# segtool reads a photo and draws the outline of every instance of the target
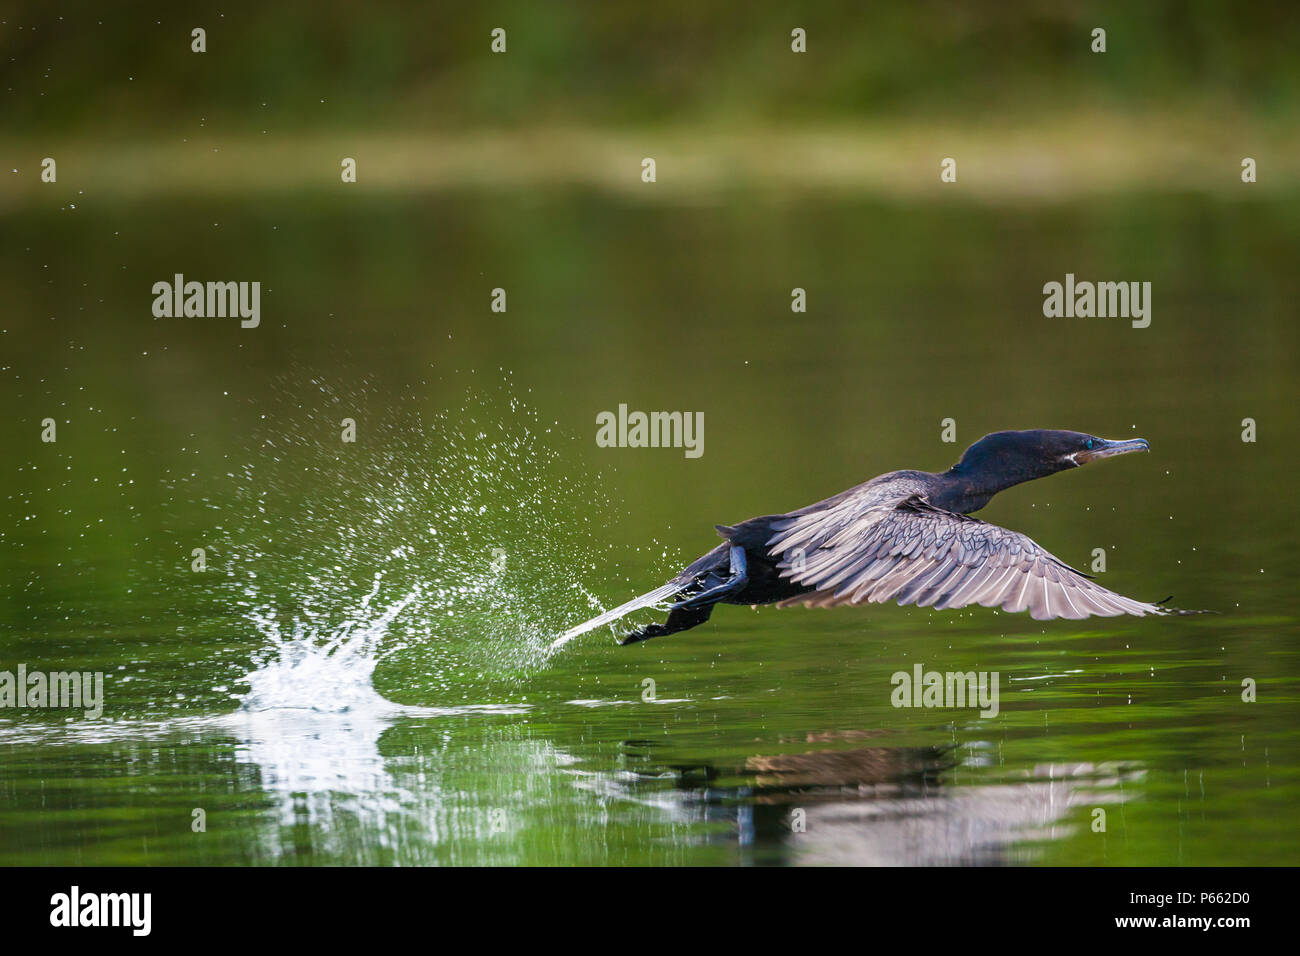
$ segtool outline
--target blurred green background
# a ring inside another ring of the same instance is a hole
[[[1300,778],[1294,480],[1300,184],[1295,15],[1285,4],[669,4],[292,5],[207,8],[10,4],[1,15],[0,442],[11,451],[0,472],[0,666],[93,667],[109,674],[106,722],[71,721],[63,711],[0,713],[0,863],[900,863],[1215,864],[1293,862]],[[802,506],[891,468],[943,469],[985,431],[1054,426],[1150,440],[1154,451],[1010,491],[984,512],[1082,568],[1104,547],[1110,588],[1222,612],[1214,618],[1037,623],[1019,616],[876,607],[829,612],[721,610],[706,629],[624,650],[598,631],[551,658],[540,650],[555,633],[656,583],[714,543],[712,524]],[[929,668],[1000,671],[1003,714],[893,710],[889,676],[919,661]],[[195,280],[260,280],[263,323],[152,317],[152,284],[180,272]],[[704,412],[706,453],[595,447],[595,414],[619,406]],[[1153,283],[1152,324],[1042,316],[1042,285],[1065,276]],[[270,664],[353,630],[355,656],[316,671]],[[210,809],[208,834],[190,831],[193,806]],[[339,182],[341,158],[357,158],[358,183]],[[210,549],[211,571],[190,571],[195,546]],[[341,418],[357,420],[357,444],[339,443]],[[1107,834],[1089,828],[1096,806],[1111,808]],[[491,54],[489,30],[507,29],[507,54]],[[207,54],[189,52],[192,27],[207,29]],[[1241,678],[1260,682],[1258,703],[1240,701]],[[1089,52],[1092,27],[1107,29],[1107,53]],[[1244,156],[1259,161],[1259,183],[1240,181]],[[39,181],[43,157],[58,159],[57,183]],[[790,52],[792,28],[807,29],[808,53]],[[57,419],[58,443],[38,441],[44,418]],[[792,288],[807,289],[808,312],[790,312]],[[790,829],[793,808],[810,810],[806,834]],[[657,158],[658,182],[640,181],[644,156]],[[938,180],[946,156],[957,159],[957,183]],[[507,289],[508,311],[490,311],[492,289]],[[237,698],[270,682],[259,709]]]
[[[1294,119],[1300,76],[1293,64],[1294,12],[1287,4],[1155,3],[866,4],[698,3],[672,0],[649,10],[626,4],[563,3],[198,5],[180,15],[170,4],[134,3],[109,9],[73,4],[11,4],[0,25],[6,43],[0,125],[11,178],[0,195],[6,202],[72,199],[71,190],[39,190],[36,162],[58,151],[65,177],[93,196],[219,193],[238,195],[330,187],[343,155],[359,159],[360,181],[369,191],[569,184],[636,191],[641,158],[654,153],[662,173],[654,200],[763,188],[861,190],[919,197],[935,194],[939,158],[959,157],[963,196],[1042,199],[1121,188],[1233,190],[1243,155],[1262,163],[1257,193],[1278,189],[1300,171]],[[206,29],[207,53],[192,53],[190,30]],[[490,31],[506,30],[507,53],[492,54]],[[806,30],[807,53],[791,53],[791,30]],[[1092,53],[1091,30],[1107,30],[1106,53]]]
[[[1019,2],[990,5],[930,0],[901,4],[751,2],[736,4],[665,0],[650,8],[632,4],[487,2],[469,5],[335,2],[273,4],[193,4],[184,11],[163,2],[115,4],[8,3],[4,9],[6,127],[15,132],[95,130],[129,139],[148,132],[175,132],[175,120],[193,112],[255,136],[266,123],[299,132],[333,126],[425,131],[514,124],[619,126],[687,120],[726,123],[969,119],[971,109],[990,117],[1057,116],[1094,108],[1140,116],[1171,111],[1290,124],[1300,84],[1294,65],[1294,9],[1287,3],[1151,2],[1147,3]],[[209,51],[196,61],[188,35],[195,26],[206,28]],[[794,27],[807,30],[807,55],[788,57]],[[507,56],[489,55],[489,32],[507,30]],[[1090,52],[1090,30],[1107,29],[1105,56]]]

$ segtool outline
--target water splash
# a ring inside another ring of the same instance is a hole
[[[226,602],[250,621],[264,645],[253,653],[255,667],[241,678],[250,689],[238,697],[244,709],[379,709],[386,675],[401,674],[389,694],[414,703],[459,707],[517,702],[536,672],[550,664],[553,638],[597,604],[585,579],[611,563],[592,549],[615,512],[596,475],[577,478],[556,445],[560,438],[505,382],[495,389],[474,385],[456,407],[425,416],[418,410],[424,396],[382,397],[383,413],[367,414],[373,392],[368,384],[345,388],[307,377],[308,394],[293,386],[262,413],[245,462],[226,474],[233,487],[205,502],[223,516],[218,553]],[[340,421],[356,421],[356,443],[340,441]]]
[[[665,607],[667,598],[679,592],[681,588],[678,584],[667,583],[609,611],[605,611],[593,618],[564,632],[549,645],[549,650],[554,651],[559,649],[576,637],[619,620],[625,616],[639,610],[650,607]]]
[[[269,640],[268,647],[254,656],[254,668],[244,678],[251,689],[239,697],[243,711],[255,712],[279,709],[298,709],[319,712],[342,713],[358,710],[373,712],[401,711],[401,707],[382,697],[373,687],[372,676],[380,659],[375,650],[395,619],[420,596],[418,586],[370,620],[365,617],[381,585],[383,573],[376,573],[373,586],[360,604],[354,616],[326,639],[297,619],[286,638],[276,619],[263,612],[253,612],[252,621]]]
[[[379,740],[397,718],[442,717],[469,714],[520,714],[528,711],[527,705],[485,704],[450,707],[424,707],[396,703],[382,696],[373,686],[373,674],[383,656],[378,648],[396,620],[422,597],[419,585],[380,610],[371,607],[381,588],[383,573],[376,573],[371,588],[348,620],[327,638],[297,619],[286,636],[274,618],[255,614],[252,620],[268,638],[268,647],[255,657],[253,670],[244,677],[250,690],[241,697],[241,710],[221,720],[222,726],[236,735],[238,758],[259,767],[261,786],[277,796],[280,827],[291,827],[305,819],[328,832],[344,820],[360,821],[379,834],[398,828],[417,795],[396,777],[380,749]],[[278,834],[268,845],[279,846]]]

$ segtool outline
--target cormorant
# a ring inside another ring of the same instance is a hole
[[[688,566],[665,585],[565,633],[552,646],[639,609],[676,596],[665,624],[652,624],[624,636],[621,645],[687,630],[707,621],[715,604],[832,606],[885,601],[946,609],[978,604],[1014,612],[1028,610],[1034,619],[1187,613],[1155,603],[1140,602],[1108,590],[1046,551],[1025,535],[970,517],[997,493],[1015,485],[1112,456],[1150,449],[1145,439],[1114,441],[1066,430],[995,431],[968,447],[956,464],[941,474],[904,470],[887,473],[827,499],[789,513],[756,517],[732,526],[715,526],[725,542]]]

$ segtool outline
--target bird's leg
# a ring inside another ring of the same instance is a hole
[[[628,634],[619,641],[620,645],[626,645],[683,631],[702,624],[708,620],[712,612],[712,605],[688,610],[672,610],[664,624],[653,623]]]
[[[748,581],[746,555],[743,547],[733,545],[730,550],[730,573],[726,579],[682,601],[670,605],[670,613],[664,624],[653,623],[626,635],[619,643],[625,645],[675,633],[697,626],[707,621],[712,611],[713,604],[727,594],[743,589]],[[714,569],[704,578],[717,580],[716,574],[719,569]]]
[[[747,561],[744,546],[732,545],[730,549],[730,575],[727,580],[679,602],[670,605],[671,610],[687,610],[713,604],[726,595],[743,589],[748,582]]]

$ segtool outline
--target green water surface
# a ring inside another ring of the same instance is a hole
[[[0,233],[0,493],[0,667],[103,672],[103,716],[54,709],[0,711],[0,864],[974,864],[1190,865],[1295,863],[1300,803],[1300,694],[1295,481],[1300,205],[1141,194],[1032,209],[739,194],[685,207],[562,192],[352,200],[308,194],[251,202],[171,202],[8,212]],[[978,608],[945,613],[889,605],[829,610],[721,608],[705,628],[623,649],[601,629],[548,656],[544,645],[565,628],[653,586],[717,541],[711,525],[799,507],[895,467],[941,470],[986,431],[1051,426],[1151,441],[1152,454],[1112,460],[1005,492],[980,516],[1019,530],[1085,571],[1104,548],[1108,588],[1220,613],[1206,617],[1040,622]],[[220,319],[154,319],[150,286],[179,272],[191,278],[262,281],[261,327]],[[1041,285],[1065,277],[1152,282],[1152,322],[1043,318]],[[704,451],[596,447],[596,414],[619,407],[704,412]],[[920,663],[928,670],[998,672],[1000,712],[893,707],[891,675]],[[340,651],[287,660],[336,636]],[[790,312],[792,288],[807,289],[808,312]],[[492,289],[507,289],[507,312],[490,310]],[[41,442],[43,419],[57,420],[57,442]],[[268,677],[250,706],[248,673]],[[941,441],[943,419],[954,418],[958,442]],[[342,419],[356,421],[357,441],[341,441]],[[1242,442],[1244,418],[1256,421],[1258,441]]]

